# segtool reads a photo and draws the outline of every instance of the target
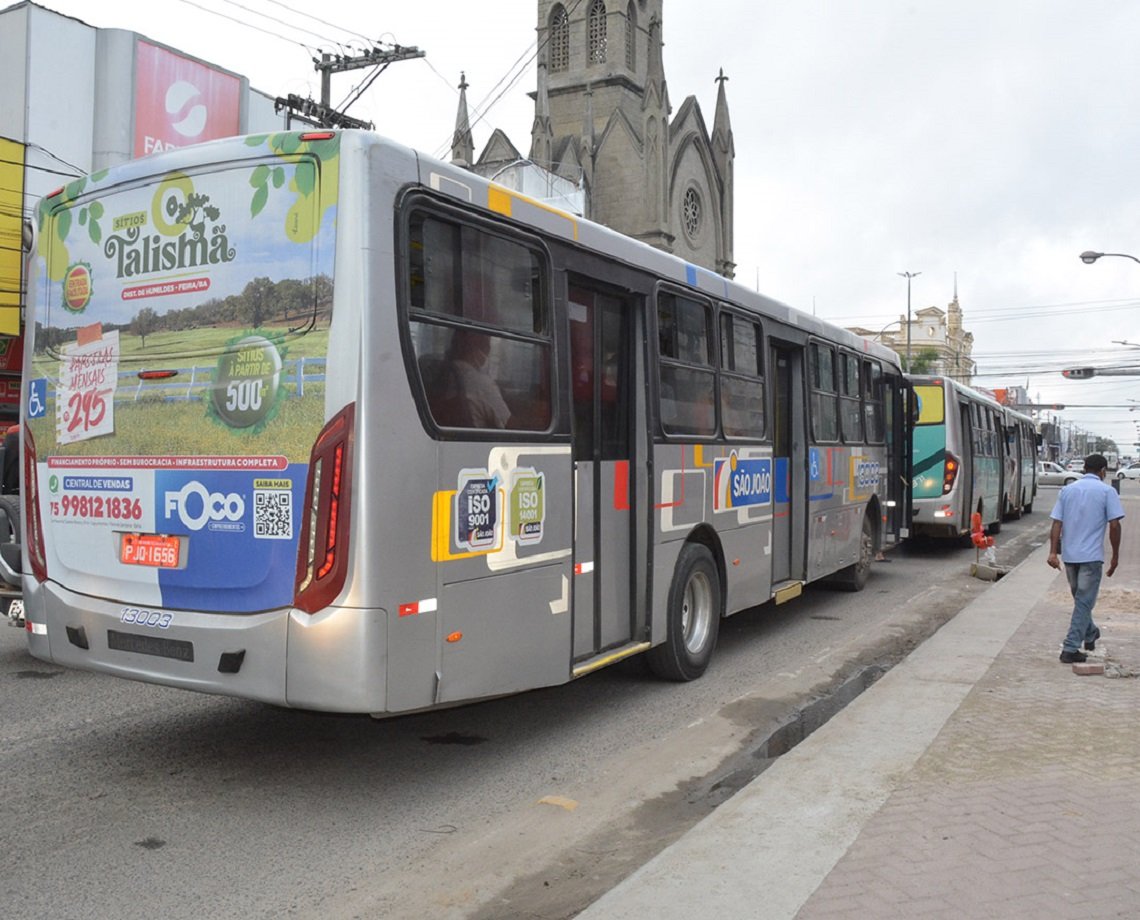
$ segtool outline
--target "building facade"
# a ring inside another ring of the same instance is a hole
[[[579,214],[723,275],[733,277],[733,173],[735,152],[723,72],[717,77],[718,91],[711,135],[695,97],[688,96],[673,115],[663,65],[663,0],[538,0],[536,108],[527,157],[501,131],[495,131],[477,160],[468,125],[465,95],[461,95],[452,159],[511,185],[510,173],[530,165],[581,189]]]
[[[946,310],[933,306],[912,311],[909,322],[911,363],[923,373],[943,375],[971,387],[977,363],[972,360],[973,334],[964,329],[962,312],[956,291]],[[852,332],[881,342],[896,351],[905,361],[908,345],[908,317],[903,313],[897,322],[897,326],[877,332],[858,327],[851,327]]]
[[[26,285],[24,256],[35,202],[74,178],[154,152],[236,134],[283,129],[284,117],[275,112],[275,98],[251,89],[248,79],[127,30],[98,28],[27,1],[0,10],[0,421],[13,418],[18,410],[22,305]]]

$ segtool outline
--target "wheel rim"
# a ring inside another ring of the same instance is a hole
[[[712,603],[713,594],[710,580],[704,572],[696,572],[687,580],[682,600],[682,632],[686,649],[691,653],[699,653],[706,643],[710,634],[713,614]]]

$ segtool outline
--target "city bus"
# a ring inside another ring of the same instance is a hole
[[[695,680],[710,663],[721,618],[762,603],[789,601],[815,580],[861,589],[876,551],[906,535],[908,463],[906,386],[896,354],[702,268],[367,132],[308,132],[230,139],[149,156],[72,183],[40,203],[24,380],[25,617],[29,649],[37,658],[139,680],[306,709],[382,715],[428,709],[563,683],[640,653],[663,679]]]
[[[971,532],[971,516],[977,512],[987,533],[999,533],[1005,510],[1003,467],[1006,448],[1005,409],[995,400],[947,377],[911,375],[909,381],[915,395],[912,434],[912,534],[940,537],[965,537]]]
[[[1003,480],[1003,518],[1015,519],[1032,512],[1034,499],[1036,495],[1037,443],[1036,425],[1031,417],[1006,406],[1003,410],[1003,451],[1004,457]]]

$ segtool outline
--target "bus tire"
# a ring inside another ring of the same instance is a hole
[[[681,549],[669,591],[665,640],[648,651],[646,659],[650,670],[659,678],[676,681],[689,681],[700,677],[708,666],[716,643],[722,607],[722,592],[717,566],[710,550],[702,544],[688,543]]]
[[[20,524],[20,510],[17,496],[11,495],[0,495],[0,541],[6,542],[11,541],[21,543]]]
[[[840,570],[835,577],[834,584],[844,590],[855,592],[861,591],[866,585],[870,577],[875,550],[875,542],[874,527],[871,517],[870,508],[866,508],[863,517],[859,548],[859,555],[856,562],[844,569]]]

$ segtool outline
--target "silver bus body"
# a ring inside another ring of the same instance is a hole
[[[707,666],[720,616],[797,595],[805,583],[836,578],[861,588],[875,550],[907,533],[906,386],[894,353],[679,259],[366,132],[230,139],[140,159],[75,184],[41,203],[38,257],[25,359],[24,586],[29,649],[37,658],[153,683],[319,710],[387,715],[560,684],[642,651],[663,676],[691,680]],[[461,394],[460,341],[471,339],[499,393]],[[84,391],[93,367],[109,382]],[[713,616],[688,618],[689,602]]]

